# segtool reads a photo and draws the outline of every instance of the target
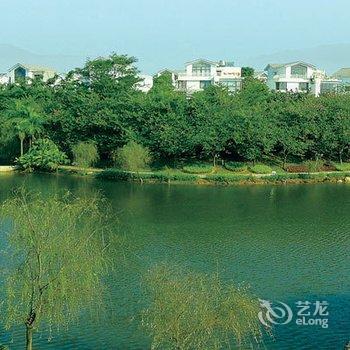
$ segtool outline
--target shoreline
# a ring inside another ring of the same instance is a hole
[[[156,172],[149,171],[136,173],[112,168],[106,169],[89,168],[87,169],[69,166],[63,166],[58,169],[58,174],[67,175],[85,176],[103,180],[127,182],[134,182],[151,184],[155,183],[172,184],[189,184],[203,186],[203,185],[214,186],[254,185],[267,184],[302,184],[325,183],[350,183],[350,171],[336,171],[328,172],[306,173],[265,174],[198,174],[178,173]]]
[[[133,172],[110,168],[106,169],[96,168],[84,168],[73,166],[60,166],[54,173],[36,171],[33,173],[37,173],[74,176],[85,177],[103,180],[122,182],[130,182],[146,184],[186,184],[202,186],[226,186],[255,185],[274,184],[278,185],[295,184],[339,183],[340,184],[350,184],[350,171],[337,171],[301,173],[267,174],[193,174],[178,172],[178,173],[146,171],[148,172]],[[5,175],[10,175],[16,173],[24,174],[27,172],[22,172],[13,166],[0,166],[0,174]]]

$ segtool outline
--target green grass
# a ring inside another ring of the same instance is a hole
[[[230,161],[225,163],[225,168],[230,171],[233,172],[238,173],[242,172],[246,172],[248,169],[248,167],[246,163],[240,162],[236,162]]]
[[[304,163],[307,168],[309,172],[317,172],[321,171],[324,165],[324,162],[320,160],[316,161],[310,161],[312,160],[308,161],[307,161]]]
[[[112,169],[107,169],[95,175],[97,178],[104,179],[122,181],[147,180],[158,182],[180,181],[181,182],[195,182],[198,178],[194,175],[190,174],[186,174],[179,172],[174,172],[162,171],[143,173],[142,172],[138,173],[134,173],[120,170],[121,169],[110,168]]]
[[[256,164],[256,165],[249,167],[249,169],[252,173],[259,174],[271,174],[273,170],[272,169],[270,166],[263,164]]]
[[[336,169],[338,171],[350,171],[350,162],[345,163],[344,161],[342,164],[338,163],[332,163],[332,164]]]
[[[213,170],[213,166],[206,163],[201,163],[197,162],[199,163],[194,163],[183,166],[182,170],[184,173],[195,174],[207,174],[212,172]]]
[[[262,164],[258,164],[248,168],[257,172],[257,174],[265,174],[265,176],[258,177],[248,171],[239,173],[233,172],[223,167],[219,166],[215,167],[212,172],[205,174],[201,173],[197,174],[184,173],[180,169],[168,168],[146,172],[139,172],[139,173],[124,171],[116,168],[112,168],[88,173],[84,175],[92,175],[98,178],[119,181],[134,181],[138,182],[143,181],[151,183],[177,183],[208,184],[223,185],[246,184],[258,184],[269,183],[273,184],[290,183],[307,183],[330,182],[346,182],[346,178],[350,177],[349,171],[342,171],[311,173],[290,173],[284,172],[277,166],[269,166]]]
[[[140,173],[135,173],[123,171],[119,169],[111,168],[95,174],[96,178],[120,181],[141,181],[163,183],[168,183],[172,182],[179,183],[199,183],[199,181],[204,181],[200,183],[204,183],[222,185],[227,185],[243,183],[272,183],[276,184],[281,183],[297,183],[304,182],[308,183],[327,182],[345,181],[345,178],[349,176],[348,172],[319,173],[315,174],[307,173],[277,173],[273,175],[259,178],[250,174],[237,174],[228,171],[219,173],[205,175],[201,179],[198,175],[183,173],[175,169],[169,169],[169,171],[160,171]],[[261,172],[261,167],[257,169]]]
[[[277,174],[286,174],[287,172],[286,170],[281,167],[283,166],[275,165],[270,165],[270,166],[272,170],[273,171]]]

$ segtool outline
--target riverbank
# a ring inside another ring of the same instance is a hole
[[[230,174],[226,173],[218,174],[190,174],[178,171],[171,170],[167,171],[158,171],[130,172],[112,168],[110,169],[84,168],[69,166],[62,166],[58,168],[58,173],[72,175],[89,176],[101,179],[116,181],[125,181],[147,183],[184,183],[202,185],[227,185],[258,184],[279,184],[318,183],[326,182],[341,183],[350,183],[350,171],[338,171],[301,173],[265,174]]]
[[[0,173],[9,173],[13,172],[18,168],[15,166],[0,166]]]

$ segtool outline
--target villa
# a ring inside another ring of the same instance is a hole
[[[341,80],[327,77],[325,71],[317,69],[314,65],[301,61],[294,62],[281,64],[268,64],[265,69],[267,80],[266,78],[266,83],[271,90],[286,92],[309,92],[317,96],[323,93],[338,92],[341,90]]]
[[[259,80],[264,83],[272,90],[283,92],[307,92],[317,96],[324,93],[350,91],[350,68],[343,68],[339,70],[330,77],[326,75],[325,71],[317,69],[314,65],[301,61],[294,61],[294,62],[278,64],[268,64],[263,71],[254,71],[254,78]],[[173,86],[178,90],[191,94],[212,85],[220,85],[226,87],[232,94],[240,90],[242,86],[242,68],[235,66],[233,62],[219,61],[213,61],[205,59],[198,59],[185,63],[185,70],[176,70],[164,69],[158,72],[155,77],[165,74],[169,74],[171,78]],[[24,64],[19,63],[14,66],[6,73],[0,73],[0,85],[15,83],[24,79],[30,80],[39,79],[45,82],[55,77],[54,86],[66,79],[65,75],[58,75],[53,69],[41,66]],[[153,87],[153,77],[149,75],[143,75],[139,74],[140,81],[136,84],[136,88],[141,91],[146,93]],[[74,74],[72,79],[83,79],[79,76]]]
[[[177,89],[191,93],[202,90],[211,85],[221,85],[227,87],[230,92],[235,92],[241,89],[242,78],[241,75],[241,68],[234,66],[233,62],[228,62],[222,61],[216,62],[203,59],[198,59],[187,63],[186,63],[184,71],[172,71],[173,84]]]
[[[317,70],[315,66],[311,64],[300,61],[281,64],[268,64],[265,69],[267,77],[266,83],[271,90],[286,92],[311,92],[317,96],[321,93],[321,82],[325,75],[324,71]]]
[[[53,69],[45,67],[33,65],[22,64],[18,63],[9,70],[7,74],[8,79],[8,83],[15,83],[20,80],[27,79],[40,79],[45,82],[50,79],[55,77],[57,73]]]

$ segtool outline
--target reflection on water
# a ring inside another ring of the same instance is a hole
[[[276,326],[274,342],[267,340],[263,348],[270,349],[341,349],[346,341],[350,339],[350,260],[349,256],[350,240],[350,186],[345,184],[265,186],[212,187],[181,185],[176,186],[160,185],[145,185],[99,181],[87,178],[37,175],[21,176],[0,176],[0,201],[4,200],[14,188],[21,186],[46,193],[70,191],[79,196],[100,192],[111,202],[113,212],[120,220],[121,226],[115,229],[124,233],[132,248],[108,282],[109,292],[99,320],[84,322],[54,336],[49,344],[44,334],[38,341],[39,349],[149,349],[149,341],[140,328],[137,316],[143,301],[141,276],[144,270],[156,262],[167,262],[200,271],[210,272],[219,269],[223,278],[239,282],[246,281],[260,298],[271,300],[278,300],[291,304],[301,300],[327,300],[329,304],[329,328],[290,325]],[[13,339],[12,349],[21,349],[23,345],[23,330],[15,330],[12,334],[2,333],[2,341]]]

